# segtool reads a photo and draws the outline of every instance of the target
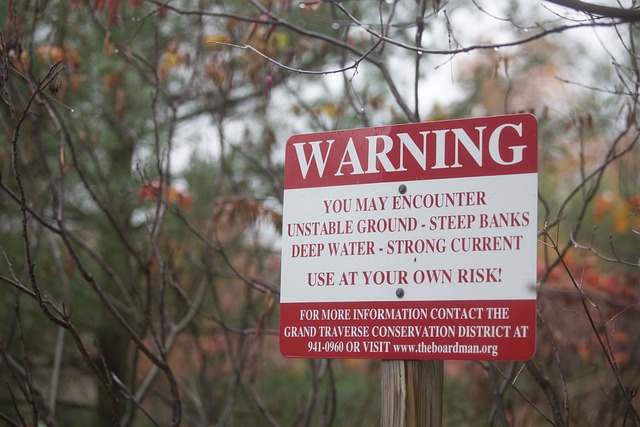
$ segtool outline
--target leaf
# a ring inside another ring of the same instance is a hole
[[[630,342],[632,337],[631,336],[628,332],[624,331],[616,331],[613,335],[612,340],[616,343],[626,343]]]
[[[630,226],[629,215],[627,210],[623,205],[614,210],[614,227],[616,232],[620,234],[624,233],[628,230]]]
[[[65,42],[62,47],[63,53],[63,62],[74,70],[78,69],[81,63],[81,59],[79,54],[75,47],[69,43]]]
[[[104,53],[108,55],[112,54],[114,50],[114,46],[111,42],[111,32],[107,31],[103,42],[103,46],[102,48]]]
[[[592,214],[592,218],[594,222],[599,222],[610,208],[613,203],[615,202],[616,196],[613,192],[607,191],[598,197],[597,197],[594,203],[594,209]]]
[[[281,214],[265,206],[256,200],[238,196],[225,199],[217,199],[214,214],[215,220],[230,226],[235,226],[239,225],[243,227],[255,224],[259,220],[265,221],[270,223],[281,233],[281,226],[282,218]]]
[[[264,93],[266,101],[270,99],[271,90],[272,86],[272,77],[271,75],[267,75],[266,77],[265,75],[265,86],[264,84],[265,89]]]
[[[122,80],[122,74],[118,72],[111,72],[106,75],[103,80],[103,90],[108,91],[112,90],[121,84]]]
[[[30,70],[30,66],[31,64],[30,60],[30,56],[27,51],[23,50],[20,54],[19,57],[17,56],[13,58],[13,64],[16,68],[17,69],[24,71],[26,71]]]
[[[277,143],[277,139],[274,131],[268,126],[264,133],[263,143],[266,157],[269,162],[271,161],[272,150],[276,143]]]
[[[256,38],[261,37],[264,32],[263,24],[261,23],[268,21],[268,17],[265,13],[261,12],[258,17],[257,21],[252,23],[249,27],[248,33],[245,38],[245,43],[249,44],[253,44],[256,40],[253,39]]]
[[[183,209],[188,210],[192,209],[192,197],[188,194],[181,192],[178,195],[178,206]]]
[[[125,107],[126,103],[126,91],[122,88],[118,88],[115,98],[114,103],[114,110],[115,114],[118,119],[122,119],[124,116]]]
[[[330,118],[335,118],[337,109],[335,104],[331,103],[327,103],[322,106],[322,111]]]
[[[624,365],[628,365],[631,360],[631,356],[629,352],[625,351],[621,352],[616,352],[615,356],[616,360],[616,363],[621,366]]]
[[[158,73],[160,81],[164,81],[168,76],[171,69],[184,65],[188,63],[190,59],[188,53],[182,53],[180,49],[179,45],[177,41],[170,44],[167,48],[161,59],[160,64],[158,69]]]
[[[191,209],[192,205],[192,201],[191,196],[171,186],[170,186],[167,193],[167,201],[171,204],[176,204],[180,207],[186,209]]]
[[[167,16],[168,18],[169,9],[165,6],[163,6],[159,8],[157,13],[160,20],[166,20]]]
[[[69,168],[69,164],[68,163],[64,145],[60,145],[59,150],[59,161],[60,167],[62,174],[66,174]]]
[[[107,1],[107,5],[108,20],[107,22],[109,27],[113,25],[115,22],[119,12],[120,4],[120,0],[105,0]]]
[[[211,48],[218,48],[226,44],[231,43],[228,34],[220,32],[215,34],[204,35],[202,41],[205,46]]]
[[[64,57],[64,53],[60,47],[53,45],[55,46],[50,46],[48,53],[48,57],[50,64],[54,64],[58,62],[63,61]]]
[[[211,79],[218,88],[232,87],[233,81],[233,73],[231,73],[228,61],[223,59],[223,60],[212,59],[205,64],[205,73],[207,77]]]
[[[87,81],[87,77],[88,76],[75,73],[72,73],[70,77],[70,87],[73,92],[77,91],[83,82]]]
[[[146,200],[151,201],[157,201],[164,193],[166,186],[166,184],[155,181],[151,181],[143,185],[142,185],[138,193],[137,203],[140,203]],[[189,210],[192,206],[192,199],[189,194],[170,185],[166,193],[166,200],[168,204],[176,205],[183,209]]]

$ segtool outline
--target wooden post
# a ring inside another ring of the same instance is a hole
[[[435,360],[413,361],[407,360],[382,360],[381,397],[381,427],[442,427],[443,378],[443,360]]]

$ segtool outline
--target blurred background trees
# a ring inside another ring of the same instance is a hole
[[[0,118],[0,336],[0,419],[8,425],[192,425],[373,425],[379,420],[379,362],[356,360],[286,360],[278,353],[279,228],[281,224],[283,144],[294,133],[528,111],[536,115],[540,126],[539,318],[537,355],[530,362],[446,362],[445,425],[638,425],[640,336],[637,332],[640,186],[639,174],[637,11],[573,2],[346,1],[232,0],[222,2],[133,0],[10,1],[0,12],[0,83],[3,103]]]

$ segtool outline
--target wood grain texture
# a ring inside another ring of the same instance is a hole
[[[440,427],[442,423],[443,369],[443,361],[425,361],[383,360],[382,369],[381,389],[382,393],[381,412],[381,427]]]

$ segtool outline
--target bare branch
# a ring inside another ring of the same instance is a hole
[[[635,8],[629,9],[608,6],[585,2],[578,0],[545,0],[551,3],[568,8],[594,16],[618,19],[624,22],[635,22],[640,21],[640,9]]]

